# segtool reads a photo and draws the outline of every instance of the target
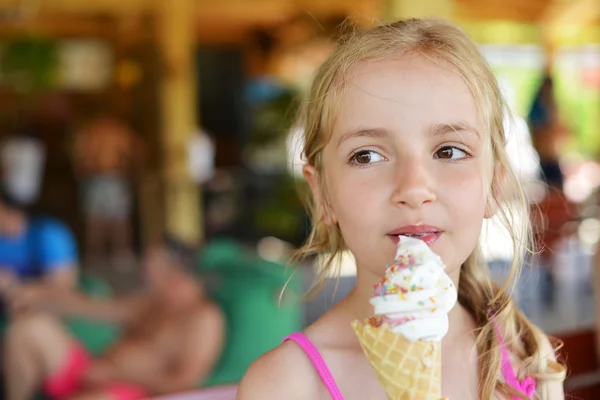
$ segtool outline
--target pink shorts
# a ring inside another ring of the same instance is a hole
[[[83,347],[79,345],[74,345],[70,350],[69,354],[62,368],[52,376],[47,379],[44,385],[44,391],[49,397],[59,400],[65,399],[73,396],[80,392],[82,388],[81,386],[84,375],[91,365],[92,361],[91,357]],[[143,399],[147,397],[146,391],[135,385],[126,383],[116,382],[104,387],[104,390],[112,400],[136,400]]]

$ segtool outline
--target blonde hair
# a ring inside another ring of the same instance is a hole
[[[461,76],[469,87],[478,105],[482,125],[489,138],[484,146],[490,156],[488,204],[511,235],[514,254],[508,279],[501,288],[493,284],[481,258],[479,245],[463,264],[458,289],[459,301],[473,316],[477,326],[476,343],[479,359],[479,398],[491,399],[495,390],[508,394],[520,394],[499,379],[501,364],[500,346],[494,324],[498,325],[508,349],[520,360],[519,373],[536,378],[538,385],[534,399],[544,399],[548,397],[547,381],[563,381],[566,373],[564,366],[554,361],[554,354],[542,354],[544,334],[537,328],[516,308],[509,295],[523,265],[523,257],[531,242],[527,199],[509,163],[505,148],[504,117],[508,111],[494,75],[471,39],[461,29],[446,21],[430,19],[425,20],[411,19],[378,26],[362,32],[354,32],[342,39],[322,66],[317,70],[301,110],[299,124],[304,130],[304,143],[303,154],[308,164],[316,167],[321,191],[325,192],[322,152],[330,137],[333,120],[344,93],[345,84],[356,66],[363,62],[413,55],[425,57],[433,62],[449,65]],[[300,258],[314,254],[328,255],[316,281],[321,283],[334,267],[334,261],[346,246],[338,226],[326,223],[327,206],[325,199],[310,204],[313,227],[305,245],[295,255]]]

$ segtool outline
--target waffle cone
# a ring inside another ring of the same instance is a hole
[[[414,342],[409,341],[403,336],[395,333],[385,324],[379,327],[372,326],[367,321],[363,322],[357,320],[352,322],[352,326],[369,361],[390,400],[442,400],[441,389],[441,342],[432,342],[419,340]]]

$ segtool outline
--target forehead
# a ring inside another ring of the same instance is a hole
[[[377,127],[382,127],[392,130],[420,130],[432,124],[453,123],[463,121],[481,131],[477,105],[468,86],[459,74],[455,72],[449,64],[434,62],[418,56],[407,58],[365,62],[357,66],[353,72],[338,106],[333,125],[333,139],[350,129]]]

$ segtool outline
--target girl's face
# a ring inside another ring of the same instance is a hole
[[[484,172],[490,163],[484,160],[483,145],[485,138],[479,119],[477,105],[468,88],[459,75],[424,58],[415,57],[409,59],[367,62],[359,66],[348,85],[333,126],[332,135],[323,152],[325,186],[318,189],[315,169],[308,165],[305,169],[305,174],[329,211],[330,223],[338,223],[345,242],[356,258],[359,274],[373,281],[380,279],[387,263],[394,257],[398,234],[426,234],[423,238],[442,259],[456,284],[461,266],[476,246],[486,209]]]

